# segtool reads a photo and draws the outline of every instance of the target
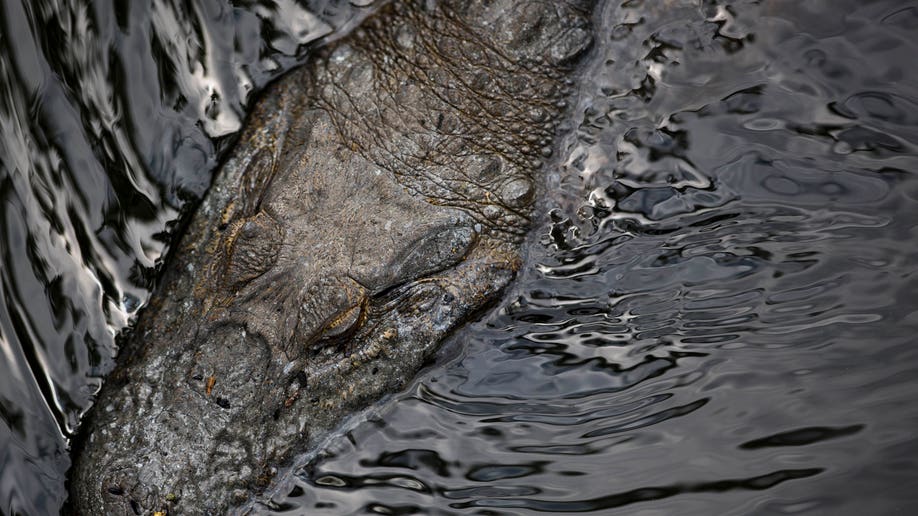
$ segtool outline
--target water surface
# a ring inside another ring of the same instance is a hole
[[[571,99],[572,118],[545,174],[545,198],[524,268],[514,288],[491,314],[453,337],[435,366],[340,435],[257,509],[260,513],[503,514],[563,513],[682,514],[909,514],[918,510],[918,276],[918,67],[918,2],[898,0],[607,0],[597,13],[597,42]],[[179,213],[203,195],[220,156],[244,120],[246,106],[268,80],[306,58],[310,47],[356,23],[368,10],[344,1],[199,2],[7,1],[0,9],[0,366],[0,513],[54,514],[66,496],[67,443],[115,355],[114,336],[145,302]]]
[[[918,3],[898,1],[632,1],[607,1],[597,17],[600,32],[574,104],[574,118],[549,173],[548,214],[532,239],[526,266],[517,285],[500,307],[450,344],[453,353],[298,471],[292,486],[261,508],[264,513],[494,514],[575,513],[630,514],[910,514],[918,510],[918,275],[918,67]]]
[[[246,110],[260,86],[305,59],[313,46],[345,32],[370,12],[371,1],[325,0],[224,1],[4,0],[0,8],[0,271],[0,514],[54,514],[66,498],[64,481],[69,462],[67,447],[116,353],[115,337],[146,301],[180,214],[204,194],[220,156],[242,125]]]

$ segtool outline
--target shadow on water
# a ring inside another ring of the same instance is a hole
[[[637,514],[910,513],[918,509],[917,350],[918,130],[918,2],[897,0],[643,0],[608,0],[597,14],[597,41],[572,104],[573,118],[548,167],[542,223],[529,242],[527,262],[516,285],[498,309],[452,339],[438,364],[331,444],[256,509],[262,513],[501,514],[618,511]],[[203,195],[219,156],[241,124],[250,98],[267,81],[304,59],[312,45],[353,26],[369,10],[344,1],[200,2],[10,1],[0,8],[0,346],[0,513],[53,514],[63,502],[68,443],[114,355],[114,336],[145,302],[178,214]]]

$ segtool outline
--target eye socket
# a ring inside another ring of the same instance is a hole
[[[277,261],[280,250],[283,244],[284,236],[281,225],[269,215],[263,212],[259,212],[255,215],[235,222],[228,234],[223,268],[222,281],[237,288],[262,275],[272,268]]]
[[[339,313],[328,321],[318,333],[310,346],[314,353],[327,348],[333,348],[342,344],[352,337],[362,325],[366,319],[366,300],[364,299],[359,303]]]
[[[446,269],[459,263],[478,242],[478,234],[473,227],[466,225],[437,227],[408,247],[406,252],[391,264],[390,285],[411,281]]]
[[[358,328],[364,317],[364,303],[360,303],[342,312],[325,325],[321,333],[322,338],[327,338],[336,337],[350,332]]]

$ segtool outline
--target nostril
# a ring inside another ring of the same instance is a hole
[[[137,501],[132,499],[130,501],[130,506],[135,515],[139,515],[141,514],[140,507]]]
[[[107,492],[113,495],[118,496],[123,496],[124,494],[124,490],[119,486],[111,486],[107,488]]]

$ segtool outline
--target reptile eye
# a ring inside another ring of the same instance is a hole
[[[323,329],[322,338],[330,338],[339,336],[353,331],[357,329],[362,321],[363,317],[363,302],[350,308],[342,312],[326,325]]]
[[[281,225],[269,215],[262,211],[255,215],[235,222],[230,232],[224,252],[228,253],[225,262],[221,281],[237,289],[254,279],[264,274],[274,266],[283,243],[284,237]]]
[[[325,348],[333,348],[343,343],[352,337],[361,326],[366,318],[365,309],[365,302],[361,302],[341,312],[334,317],[318,332],[317,337],[312,346],[316,352]]]
[[[477,244],[479,236],[477,231],[470,225],[459,225],[433,228],[428,233],[408,247],[405,253],[394,260],[390,267],[389,286],[405,283],[444,270],[461,262],[468,253]]]

